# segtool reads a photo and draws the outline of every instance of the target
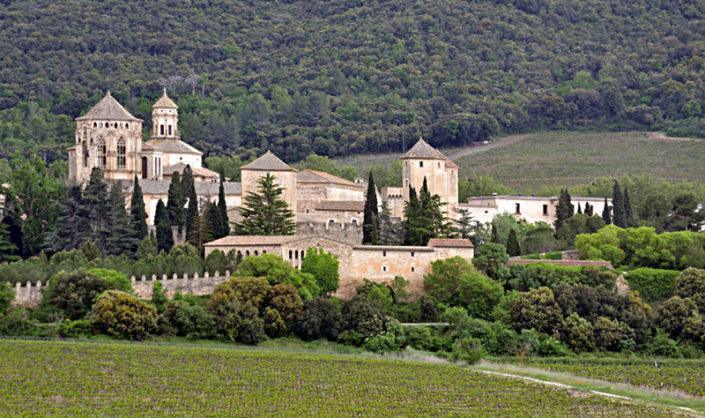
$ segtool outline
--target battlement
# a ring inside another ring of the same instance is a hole
[[[296,228],[296,234],[303,237],[314,236],[323,236],[353,245],[360,245],[362,242],[362,228],[361,224],[355,223],[343,223],[333,222],[329,223],[323,222],[298,222]]]
[[[48,281],[43,285],[41,281],[37,281],[35,285],[28,281],[23,286],[20,282],[15,283],[14,289],[15,293],[15,299],[13,304],[17,306],[22,306],[28,308],[34,308],[39,306],[43,297],[42,290],[49,286],[50,282]]]

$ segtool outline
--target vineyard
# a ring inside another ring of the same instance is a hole
[[[3,361],[0,366],[3,383],[0,387],[0,410],[7,415],[59,414],[64,415],[172,415],[360,415],[392,416],[405,415],[548,415],[571,416],[594,415],[662,415],[667,411],[527,383],[517,380],[488,376],[455,366],[292,352],[205,346],[0,340]]]
[[[705,362],[701,360],[684,360],[662,359],[655,360],[641,359],[594,359],[542,358],[537,357],[523,360],[524,365],[574,375],[614,382],[627,383],[636,386],[657,389],[677,390],[700,397],[705,397]],[[515,362],[517,359],[502,359],[502,362]]]

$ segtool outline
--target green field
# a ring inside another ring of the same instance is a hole
[[[0,408],[3,415],[161,415],[267,415],[326,416],[373,415],[377,416],[522,415],[581,416],[588,415],[665,415],[667,411],[641,405],[504,378],[485,375],[456,366],[370,359],[357,357],[217,346],[211,346],[0,340],[1,363]]]
[[[705,165],[701,164],[705,156],[705,141],[694,139],[680,139],[666,138],[656,133],[591,133],[549,132],[533,134],[518,142],[460,158],[456,162],[460,167],[460,176],[469,177],[488,175],[502,183],[522,191],[528,188],[536,190],[545,185],[570,186],[588,184],[595,177],[633,175],[650,175],[670,181],[687,181],[700,182],[705,181]]]
[[[644,359],[597,359],[575,358],[544,358],[534,357],[523,360],[524,365],[545,370],[566,373],[575,376],[580,376],[612,382],[627,383],[634,386],[651,388],[661,390],[676,390],[705,399],[705,360],[683,360],[661,359],[656,360]],[[502,359],[509,363],[516,363],[516,359]]]

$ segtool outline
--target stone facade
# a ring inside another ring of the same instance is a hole
[[[558,197],[545,197],[514,195],[495,195],[469,198],[467,203],[458,204],[458,208],[469,209],[469,214],[476,222],[491,223],[495,216],[506,213],[514,215],[517,220],[522,220],[530,223],[543,222],[553,225],[556,218],[556,207],[558,203]],[[573,205],[577,208],[578,203],[584,210],[586,202],[594,207],[593,214],[599,216],[601,215],[605,205],[605,198],[600,198],[576,196],[571,198]],[[607,199],[608,205],[611,206],[611,199]]]
[[[432,239],[426,247],[410,246],[361,246],[335,240],[325,236],[315,236],[303,237],[296,235],[292,236],[230,236],[205,244],[206,255],[215,250],[226,252],[235,251],[244,257],[266,253],[278,255],[295,267],[299,269],[308,248],[319,248],[338,256],[340,281],[337,295],[346,298],[353,297],[356,288],[366,279],[379,283],[389,283],[398,275],[409,281],[408,290],[417,295],[423,293],[423,276],[431,271],[431,262],[455,256],[460,256],[470,261],[473,257],[474,249],[469,240],[459,239]]]

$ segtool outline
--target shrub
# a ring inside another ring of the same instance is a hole
[[[120,290],[127,293],[134,294],[134,290],[131,283],[130,279],[124,274],[115,270],[99,268],[94,268],[87,270],[87,272],[101,278],[105,279],[108,289]]]
[[[568,354],[568,350],[566,350],[559,340],[551,336],[547,336],[540,339],[538,346],[536,348],[537,353],[542,356],[564,356]]]
[[[44,297],[42,301],[43,306],[50,305],[60,309],[68,318],[73,320],[83,318],[90,310],[96,297],[108,288],[106,280],[90,273],[83,269],[80,269],[69,273],[63,271],[58,273],[51,278],[50,286],[45,290]]]
[[[181,300],[173,300],[166,304],[164,312],[159,318],[160,326],[164,333],[185,337],[191,339],[206,339],[213,338],[216,333],[215,319],[201,306],[189,304],[188,302]]]
[[[92,325],[90,320],[83,319],[74,321],[67,319],[66,318],[59,326],[58,332],[61,337],[71,338],[75,338],[86,337],[92,335]]]
[[[399,346],[396,340],[395,336],[389,333],[382,333],[371,337],[366,340],[363,346],[366,350],[381,354],[390,352],[399,351]]]
[[[10,307],[12,302],[14,301],[15,293],[9,283],[0,282],[0,315],[5,314]]]
[[[94,330],[119,338],[138,340],[146,338],[157,329],[157,313],[156,308],[126,293],[115,290],[108,290],[99,297],[93,309],[91,320]]]
[[[320,289],[314,277],[310,274],[298,270],[285,261],[279,256],[271,254],[263,254],[259,256],[253,256],[245,258],[239,265],[239,271],[242,276],[261,277],[265,277],[271,285],[282,284],[289,284],[294,286],[298,291],[302,299],[312,299],[320,294]]]
[[[669,298],[673,295],[676,284],[676,279],[680,273],[679,271],[647,268],[640,268],[628,272],[626,279],[631,289],[638,292],[645,299],[651,301],[657,301]]]
[[[358,295],[348,301],[344,301],[341,311],[345,329],[354,331],[366,338],[379,334],[385,330],[386,315],[382,306],[377,302],[365,296]]]
[[[264,337],[264,321],[260,315],[260,310],[264,311],[266,300],[272,288],[265,277],[236,277],[218,285],[215,289],[209,302],[208,311],[215,318],[217,331],[229,339],[248,344],[258,344]]]
[[[330,299],[324,298],[318,298],[310,300],[304,301],[303,312],[295,318],[295,331],[298,336],[304,340],[313,340],[321,338],[326,338],[330,340],[336,340],[342,327],[342,318],[339,310]]]
[[[460,284],[461,277],[466,274],[474,272],[473,266],[461,257],[457,256],[442,260],[437,260],[431,263],[432,268],[432,272],[424,276],[424,289],[426,293],[432,296],[442,303],[452,304],[457,306],[462,304],[456,292]]]
[[[692,268],[688,268],[681,273],[676,280],[675,285],[675,295],[685,298],[686,297],[690,297],[697,305],[700,313],[705,315],[705,270]]]
[[[339,277],[338,268],[339,264],[338,257],[330,253],[324,253],[323,249],[317,249],[309,248],[302,262],[302,266],[301,271],[312,275],[318,284],[321,294],[325,294],[334,292],[338,289],[339,283]]]
[[[697,306],[691,298],[682,298],[679,296],[673,296],[664,302],[657,308],[656,317],[656,324],[673,338],[677,339],[681,337],[687,327],[691,328],[696,327],[700,319]],[[694,323],[689,324],[689,320]]]
[[[562,260],[562,252],[560,251],[555,251],[551,252],[548,252],[544,254],[542,258],[548,260]]]
[[[546,287],[542,287],[537,289],[533,289],[528,292],[519,294],[509,308],[510,315],[517,329],[534,329],[539,332],[550,334],[556,327],[560,327],[563,319],[561,309],[555,301],[552,291]]]
[[[433,342],[430,328],[427,326],[422,326],[405,326],[406,341],[408,345],[416,349],[421,350],[425,350],[429,351],[433,350],[434,346]]]
[[[669,336],[660,329],[649,346],[647,350],[650,354],[658,356],[669,357],[678,357],[679,351],[677,343],[673,340],[668,337]]]
[[[303,302],[294,286],[287,284],[277,284],[270,289],[266,301],[267,305],[278,311],[287,327],[291,326],[295,318],[300,315],[303,309]]]
[[[469,337],[465,337],[453,343],[452,347],[451,356],[451,361],[464,361],[470,365],[476,364],[482,357],[482,345],[480,339]]]
[[[151,302],[156,308],[158,313],[163,313],[169,300],[165,293],[164,293],[162,285],[160,281],[157,280],[153,281],[152,291]]]
[[[631,337],[629,327],[616,320],[611,320],[605,317],[598,317],[593,326],[595,344],[598,349],[609,351],[618,351],[619,349],[620,342]]]
[[[586,320],[575,313],[573,313],[564,320],[562,333],[563,339],[575,352],[591,351],[594,346],[593,326]]]

